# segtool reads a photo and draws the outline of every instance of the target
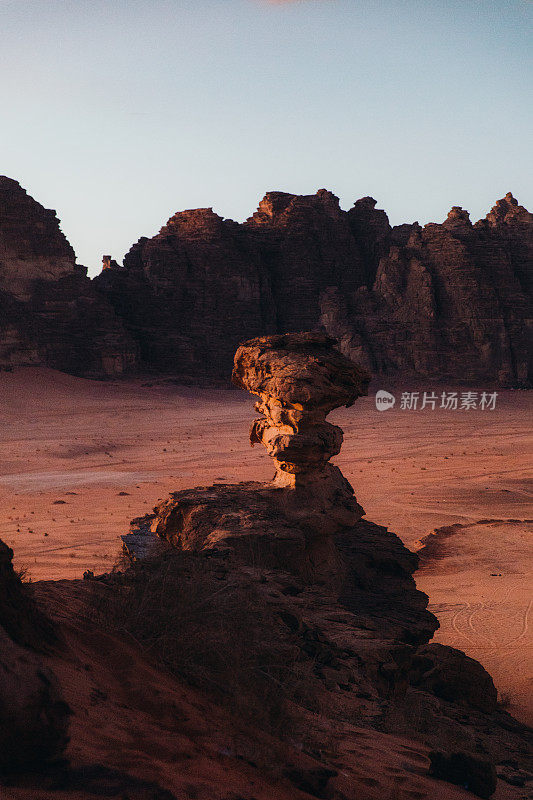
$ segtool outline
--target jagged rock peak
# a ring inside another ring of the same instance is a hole
[[[190,235],[214,233],[218,231],[224,222],[223,218],[214,212],[212,207],[206,208],[189,209],[175,213],[160,230],[160,235],[173,234],[185,234]]]
[[[374,198],[369,196],[365,196],[365,197],[358,199],[354,204],[353,209],[372,211],[378,203]]]
[[[330,206],[337,209],[339,208],[339,198],[332,192],[326,189],[319,189],[316,193],[315,197],[319,199],[321,203],[325,206]]]
[[[9,213],[13,204],[21,203],[38,212],[42,212],[56,216],[56,211],[52,209],[46,209],[29,195],[19,182],[7,176],[0,176],[0,210],[2,214]]]
[[[498,200],[486,217],[487,222],[492,226],[516,222],[520,222],[533,223],[533,215],[523,206],[519,205],[517,200],[510,191],[503,198]]]
[[[27,192],[22,188],[19,182],[5,175],[0,175],[0,207],[3,213],[5,210],[4,205],[5,201],[17,195],[27,196]]]
[[[295,197],[295,195],[289,193],[278,191],[273,191],[265,194],[264,198],[259,202],[258,211],[252,216],[256,221],[260,221],[259,216],[264,217],[265,221],[284,212],[288,206]]]
[[[0,201],[3,205],[6,199],[9,199],[17,195],[29,197],[25,189],[21,186],[19,182],[5,175],[0,175]]]
[[[267,192],[259,204],[258,209],[246,222],[260,224],[267,224],[282,219],[295,210],[304,209],[329,210],[335,213],[340,213],[339,198],[327,189],[320,189],[313,195],[300,195],[277,191]]]
[[[95,375],[116,375],[134,365],[136,358],[136,345],[128,337],[112,308],[103,297],[97,294],[83,267],[75,263],[75,253],[60,228],[56,212],[45,208],[35,200],[15,181],[6,177],[0,177],[0,288],[2,312],[0,344],[0,365],[41,364],[76,374]]]
[[[460,206],[453,206],[449,212],[446,221],[442,224],[446,226],[454,225],[462,225],[471,226],[470,216],[468,211],[464,209]]]
[[[113,255],[107,254],[102,256],[102,271],[113,269],[121,269],[124,268],[120,266],[116,260],[111,257]]]
[[[388,217],[385,211],[376,207],[377,202],[373,197],[367,196],[356,200],[354,205],[347,213],[355,233],[364,239],[370,235],[371,240],[375,240],[376,233],[382,238],[386,239],[389,235],[391,230]],[[374,235],[369,234],[372,228],[375,230]]]

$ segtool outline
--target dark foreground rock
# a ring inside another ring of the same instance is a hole
[[[70,709],[63,699],[57,679],[51,670],[44,665],[42,652],[48,648],[54,639],[54,633],[51,625],[26,595],[19,579],[14,572],[11,561],[13,552],[0,540],[0,776],[25,771],[42,769],[52,761],[62,758],[68,739]]]
[[[494,765],[485,758],[462,752],[447,753],[433,750],[430,754],[430,774],[437,778],[465,788],[470,792],[482,798],[490,798],[496,789],[497,783],[496,771]]]
[[[491,677],[481,664],[460,651],[448,646],[435,643],[431,643],[418,650],[413,666],[411,681],[413,685],[429,690],[439,697],[452,702],[461,703],[486,713],[494,712],[497,707],[497,690]]]
[[[128,554],[109,575],[85,574],[86,580],[42,582],[29,594],[13,574],[9,548],[0,551],[0,795],[15,800],[56,800],[57,796],[87,800],[97,795],[123,800],[160,800],[181,797],[272,800],[319,797],[331,800],[380,800],[398,795],[466,799],[473,789],[486,796],[493,784],[495,763],[509,799],[523,797],[530,779],[528,730],[490,701],[493,683],[481,667],[459,652],[429,644],[437,623],[412,577],[418,560],[393,533],[366,520],[349,484],[329,461],[342,444],[342,431],[326,422],[329,410],[355,401],[366,389],[368,374],[345,358],[322,332],[257,338],[239,347],[233,379],[258,397],[251,439],[262,443],[273,458],[277,477],[271,482],[213,486],[176,492],[145,517],[132,520],[132,533],[124,537]],[[72,709],[69,744],[66,750],[68,711],[64,698]],[[430,775],[430,751],[440,751],[432,760],[436,778]],[[489,692],[487,705],[479,701],[482,690]]]

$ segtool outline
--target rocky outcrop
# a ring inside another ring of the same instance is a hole
[[[264,722],[263,712],[284,710],[281,736],[321,761],[317,764],[294,767],[293,757],[282,773],[296,788],[319,797],[356,798],[375,785],[374,798],[386,795],[362,763],[354,744],[361,739],[366,750],[378,734],[403,742],[400,757],[422,741],[425,752],[436,751],[431,765],[437,778],[469,785],[469,790],[488,797],[494,789],[495,764],[516,764],[505,780],[527,781],[527,731],[495,704],[495,688],[485,669],[461,652],[429,642],[438,624],[427,608],[428,598],[417,589],[413,578],[419,559],[391,532],[366,520],[350,486],[330,460],[341,448],[343,432],[326,421],[330,410],[354,403],[367,390],[368,372],[346,359],[324,333],[313,332],[257,337],[240,345],[234,358],[233,381],[256,397],[259,416],[251,425],[251,444],[262,443],[275,463],[275,477],[268,483],[219,484],[174,492],[148,515],[132,520],[132,532],[122,537],[128,555],[124,569],[95,581],[117,592],[118,626],[146,646],[151,656],[228,703],[235,712],[241,697],[259,728]],[[444,797],[447,790],[430,781],[428,758],[417,760],[418,774],[426,773],[428,797]],[[354,751],[361,784],[346,775]],[[396,782],[404,766],[396,762],[392,775]]]
[[[377,201],[371,197],[365,197],[356,201],[354,205],[346,214],[351,231],[360,251],[363,268],[363,284],[370,288],[372,287],[380,260],[387,255],[395,237],[395,229],[391,229],[387,215],[384,211],[376,208]]]
[[[318,533],[333,532],[336,527],[355,524],[364,513],[353,497],[353,490],[337,467],[329,464],[329,459],[340,452],[343,439],[342,429],[326,421],[327,414],[338,406],[351,406],[357,398],[367,393],[370,375],[333,349],[335,341],[322,334],[303,333],[258,338],[247,342],[236,351],[232,382],[260,398],[254,409],[264,415],[253,423],[250,434],[251,445],[261,442],[274,460],[276,471],[274,485],[293,489],[286,496],[287,501],[285,510],[294,520],[303,520],[307,528],[313,527]]]
[[[63,698],[55,675],[43,663],[42,651],[47,649],[53,641],[53,629],[24,592],[21,583],[12,566],[12,551],[0,540],[0,779],[5,774],[42,768],[50,762],[61,757],[68,742],[69,709]]]
[[[431,643],[418,650],[410,678],[412,685],[425,689],[446,700],[465,705],[486,713],[494,712],[497,707],[497,691],[490,675],[481,664],[460,651],[448,646],[436,643]]]
[[[290,694],[305,727],[314,725],[305,709],[320,708],[329,735],[344,724],[377,730],[422,740],[429,749],[450,747],[451,756],[441,752],[434,760],[435,776],[454,782],[459,776],[483,797],[493,792],[494,763],[503,763],[510,753],[526,769],[523,756],[526,731],[496,704],[496,691],[489,675],[479,664],[455,649],[429,643],[438,623],[427,609],[427,597],[417,590],[413,577],[419,559],[391,532],[366,520],[349,484],[329,459],[340,451],[343,431],[327,422],[327,413],[342,405],[350,405],[365,392],[370,375],[343,356],[325,334],[315,332],[257,337],[240,345],[234,358],[233,382],[259,398],[255,407],[261,416],[251,424],[251,444],[262,443],[275,463],[275,477],[268,483],[220,484],[174,492],[148,515],[132,520],[132,533],[123,537],[126,550],[135,562],[129,579],[136,588],[146,569],[150,586],[154,587],[153,573],[162,577],[155,590],[167,612],[166,592],[170,591],[172,564],[183,560],[196,576],[213,575],[215,588],[201,593],[202,605],[215,601],[210,613],[216,615],[217,597],[228,597],[237,586],[256,620],[253,632],[241,633],[252,648],[257,636],[264,647],[276,649],[275,664],[285,666],[292,679],[305,674],[305,700]],[[342,759],[337,759],[316,796],[341,796]],[[184,589],[179,613],[192,615],[186,608],[188,589]],[[476,750],[490,755],[480,765]],[[304,786],[304,781],[293,775],[295,786]],[[269,662],[266,652],[261,652],[262,665]]]
[[[109,302],[96,293],[83,267],[76,264],[74,251],[61,231],[55,211],[46,209],[26,194],[17,182],[5,177],[0,177],[0,367],[28,364],[48,366],[72,373],[98,376],[121,374],[135,365],[137,346],[128,336]]]
[[[283,192],[267,192],[256,213],[241,225],[221,218],[207,208],[176,213],[153,239],[140,239],[126,257],[123,268],[107,268],[94,282],[109,300],[140,347],[143,364],[150,369],[175,373],[187,379],[222,378],[228,373],[234,348],[244,338],[322,328],[339,341],[342,352],[382,375],[406,375],[506,385],[527,385],[531,378],[527,326],[531,324],[531,264],[533,244],[533,217],[509,194],[481,221],[472,226],[466,211],[454,206],[444,223],[419,226],[417,222],[391,228],[387,216],[370,196],[360,199],[345,213],[332,193],[322,189],[314,195],[301,196]]]
[[[261,442],[275,462],[276,474],[271,484],[246,483],[235,486],[220,485],[177,492],[158,506],[149,520],[153,532],[176,548],[233,559],[246,567],[261,592],[280,597],[279,612],[298,631],[316,631],[326,662],[336,665],[329,679],[354,683],[354,689],[372,698],[395,687],[407,686],[407,675],[414,645],[427,642],[438,624],[426,608],[427,597],[416,590],[412,575],[418,561],[391,532],[362,519],[364,512],[355,499],[353,489],[337,467],[328,462],[340,450],[343,430],[326,422],[326,415],[339,405],[350,405],[366,391],[370,375],[335,350],[333,341],[320,332],[264,337],[251,340],[238,347],[232,380],[260,398],[255,408],[263,415],[251,425],[251,443]],[[137,520],[137,530],[146,522]],[[342,674],[353,676],[343,681]]]
[[[533,215],[520,205],[510,192],[504,198],[499,200],[485,218],[476,223],[476,228],[488,231],[495,240],[503,244],[506,249],[516,275],[524,292],[530,297],[533,289],[533,271],[531,267],[533,262]]]

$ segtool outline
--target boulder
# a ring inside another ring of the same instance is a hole
[[[318,535],[330,535],[337,526],[345,527],[358,521],[364,513],[354,498],[353,489],[338,468],[328,463],[331,457],[340,453],[343,437],[342,430],[326,421],[326,415],[336,407],[352,405],[358,397],[366,394],[370,376],[365,369],[357,366],[334,348],[335,341],[323,334],[310,332],[257,338],[242,344],[236,351],[232,380],[238,386],[261,398],[254,408],[264,416],[253,423],[250,436],[251,445],[261,441],[274,461],[276,471],[274,486],[294,490],[283,495],[285,513],[296,520],[303,520],[308,529],[314,529]]]
[[[497,691],[491,676],[479,663],[461,651],[438,643],[431,643],[419,649],[414,660],[411,681],[412,685],[429,691],[441,698],[454,703],[465,705],[485,713],[493,713],[497,707]]]

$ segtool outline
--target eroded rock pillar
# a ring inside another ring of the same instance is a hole
[[[336,407],[352,405],[358,397],[366,394],[370,377],[366,370],[352,362],[334,348],[335,341],[322,333],[297,333],[256,338],[242,344],[236,352],[232,379],[234,383],[260,398],[255,407],[263,416],[253,422],[250,434],[251,444],[262,443],[275,463],[274,486],[287,490],[280,498],[290,516],[324,534],[329,534],[339,526],[350,526],[359,520],[364,512],[356,502],[352,487],[337,467],[328,462],[340,452],[343,436],[341,428],[326,421],[326,416]]]

